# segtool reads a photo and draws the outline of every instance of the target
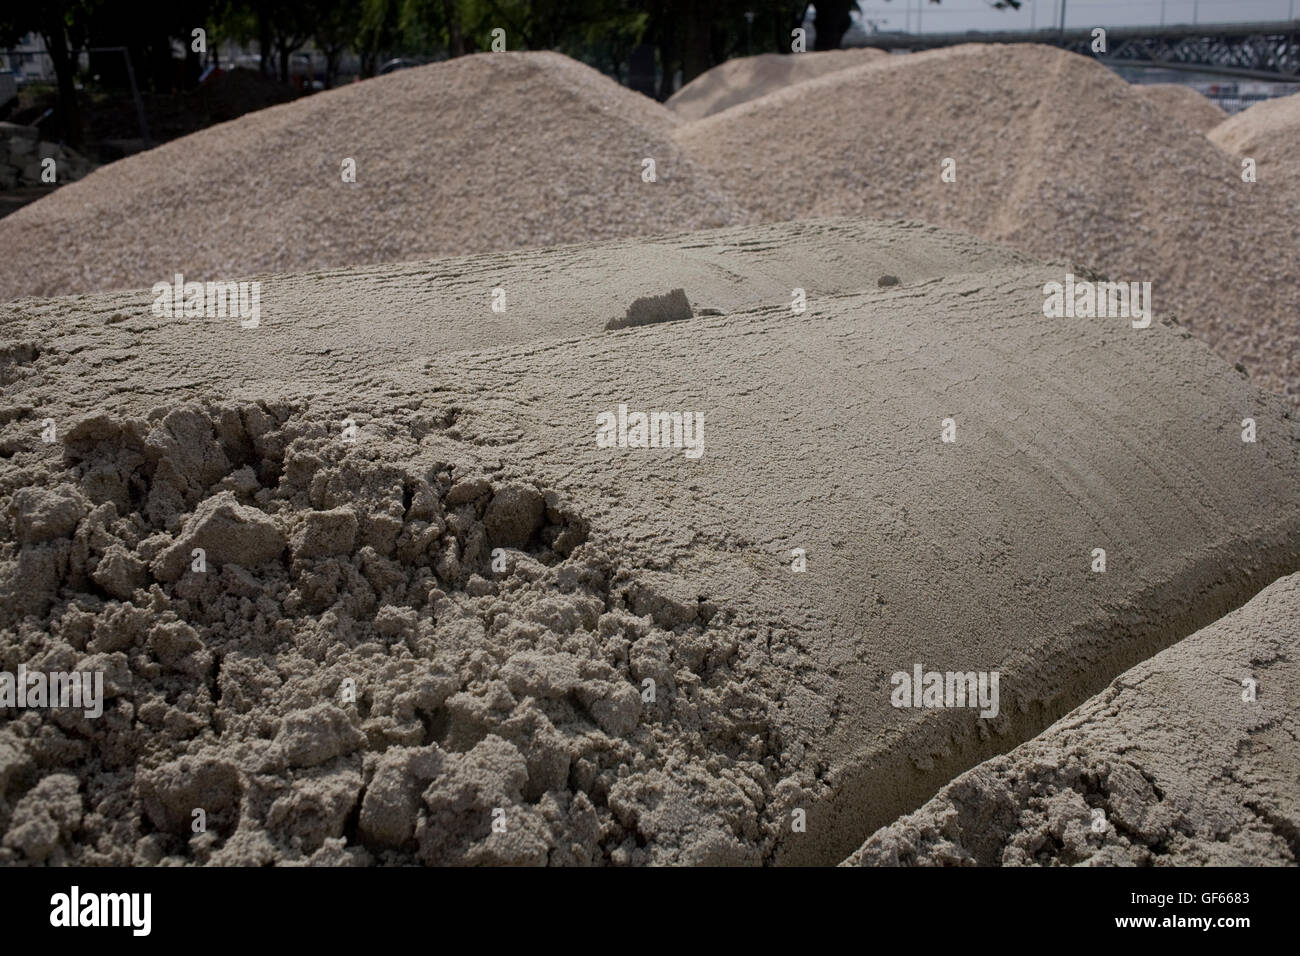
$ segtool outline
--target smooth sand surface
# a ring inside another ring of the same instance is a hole
[[[1300,272],[1300,192],[1282,182],[1243,182],[1240,162],[1092,59],[1043,46],[974,44],[876,61],[809,81],[678,128],[674,136],[694,161],[709,170],[734,199],[762,221],[841,215],[920,219],[1013,245],[1036,256],[1068,257],[1122,281],[1150,281],[1158,307],[1211,344],[1231,363],[1240,362],[1263,387],[1300,397],[1300,292],[1292,278]]]
[[[85,662],[109,670],[115,695],[103,720],[23,713],[4,728],[8,858],[99,862],[835,862],[972,765],[1032,737],[1137,662],[1215,620],[1300,563],[1300,431],[1284,399],[1261,391],[1177,324],[1043,317],[1043,287],[1067,269],[929,226],[836,220],[297,276],[262,276],[261,325],[154,317],[148,290],[12,303],[1,318],[7,346],[0,476],[5,668]],[[892,707],[890,675],[913,668],[1000,672],[1000,712]],[[598,416],[619,408],[704,415],[702,455],[680,448],[598,447]],[[684,288],[695,318],[605,333],[634,298]],[[209,806],[210,834],[190,840],[189,810]],[[1258,442],[1241,441],[1242,418],[1256,420]],[[507,313],[490,311],[493,288],[506,290]],[[794,286],[806,289],[807,311],[791,312]],[[1107,549],[1106,573],[1092,572],[1093,548]],[[805,549],[807,571],[792,571],[793,549]],[[13,833],[48,804],[49,820]],[[204,548],[208,571],[188,564]]]

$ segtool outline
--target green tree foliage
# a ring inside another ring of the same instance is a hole
[[[164,91],[193,84],[203,64],[190,43],[192,29],[202,25],[208,32],[207,62],[216,62],[221,41],[257,42],[264,73],[289,80],[291,56],[310,42],[324,57],[325,85],[335,85],[344,55],[356,53],[364,76],[374,75],[390,57],[406,56],[424,60],[462,55],[488,49],[492,29],[503,28],[509,50],[559,50],[624,81],[633,50],[643,43],[653,49],[660,79],[657,91],[660,99],[672,94],[678,74],[684,83],[730,57],[765,52],[789,52],[792,30],[801,24],[808,4],[789,0],[408,0],[38,0],[34,3],[9,2],[0,11],[0,44],[11,45],[30,31],[43,36],[58,78],[60,118],[66,139],[77,146],[83,138],[75,94],[78,53],[88,47],[127,47],[141,86]],[[820,0],[817,4],[815,49],[837,48],[849,26],[856,0]],[[1021,0],[985,0],[994,8],[1018,8]],[[174,57],[177,49],[185,50],[183,63]]]
[[[76,149],[82,146],[84,137],[81,116],[76,96],[75,83],[76,68],[79,52],[86,44],[87,28],[97,3],[93,0],[42,0],[33,4],[10,3],[0,10],[0,44],[10,48],[30,32],[40,34],[51,58],[57,81],[60,123],[65,141]]]

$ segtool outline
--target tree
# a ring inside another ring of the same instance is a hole
[[[354,47],[361,60],[361,75],[367,77],[374,76],[379,66],[378,59],[380,54],[391,50],[396,42],[398,34],[399,8],[396,0],[364,0]]]
[[[354,4],[349,0],[321,0],[312,37],[326,59],[324,82],[325,89],[331,89],[336,85],[342,56],[352,44],[357,34]]]
[[[84,146],[84,133],[81,115],[77,100],[75,80],[80,49],[86,45],[86,25],[94,5],[94,0],[41,0],[34,4],[6,4],[6,9],[0,13],[0,45],[13,46],[24,36],[34,32],[41,36],[54,68],[58,93],[58,113],[64,141],[77,150]]]
[[[845,34],[851,25],[851,11],[858,9],[856,0],[818,0],[815,5],[816,11],[814,48],[820,51],[839,49]]]

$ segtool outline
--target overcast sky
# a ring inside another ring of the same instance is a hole
[[[1192,23],[1194,15],[1197,22],[1232,22],[1288,20],[1300,15],[1300,0],[1066,0],[1066,26],[1081,27],[1120,25],[1155,25],[1165,23]],[[1021,11],[995,10],[982,0],[945,0],[937,5],[924,0],[858,0],[864,20],[876,21],[877,29],[893,31],[916,30],[919,15],[921,31],[958,32],[970,30],[1024,29],[1048,27],[1059,23],[1061,0],[1025,0]]]

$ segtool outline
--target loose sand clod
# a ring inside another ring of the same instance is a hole
[[[1109,687],[1031,741],[958,777],[922,808],[877,832],[845,862],[855,865],[1116,865],[1229,866],[1296,865],[1300,860],[1300,790],[1300,756],[1295,745],[1300,727],[1300,663],[1295,660],[1295,627],[1300,615],[1300,574],[1277,581],[1247,605],[1119,676]]]
[[[726,230],[664,239],[263,279],[262,325],[153,317],[147,290],[12,304],[0,318],[5,340],[0,442],[1,665],[104,670],[112,695],[103,718],[23,710],[0,729],[0,854],[6,862],[340,863],[835,862],[971,765],[1031,737],[1129,667],[1236,606],[1279,575],[1300,570],[1300,431],[1282,399],[1262,392],[1176,325],[1043,318],[1042,286],[1064,268],[928,226],[833,221]],[[1001,672],[1000,714],[891,707],[889,674],[913,667]],[[596,416],[619,407],[704,414],[702,457],[664,448],[598,447]],[[637,297],[679,287],[697,307],[694,319],[608,332],[602,326]],[[807,312],[792,312],[790,271],[809,268]],[[521,312],[492,313],[490,291],[500,286]],[[194,837],[187,822],[195,805],[208,809],[208,833]],[[1244,415],[1258,421],[1258,443],[1239,440]],[[1093,548],[1108,549],[1108,573],[1090,572]],[[611,263],[648,263],[631,284]],[[956,419],[957,443],[938,440],[946,417]],[[807,832],[791,832],[792,811],[807,810]],[[807,572],[791,572],[795,548],[806,550]],[[207,571],[185,561],[204,548]]]

